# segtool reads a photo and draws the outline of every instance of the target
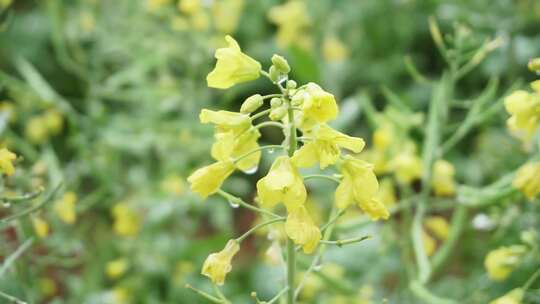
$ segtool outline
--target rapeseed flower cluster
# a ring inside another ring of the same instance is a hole
[[[249,174],[258,168],[263,150],[269,147],[259,145],[260,127],[273,126],[283,128],[286,141],[279,147],[289,152],[276,157],[268,173],[257,182],[258,204],[265,210],[272,210],[282,203],[287,213],[284,228],[285,235],[308,255],[315,251],[321,239],[321,229],[316,223],[307,203],[308,195],[301,169],[318,166],[321,170],[333,165],[340,173],[334,199],[336,208],[342,210],[356,203],[372,220],[387,219],[390,215],[385,204],[378,199],[379,185],[372,164],[348,154],[343,155],[343,151],[356,154],[363,150],[365,144],[364,139],[347,135],[332,128],[328,123],[338,117],[339,108],[334,96],[313,82],[299,86],[287,77],[291,69],[286,59],[275,54],[272,58],[272,65],[268,71],[263,71],[260,63],[243,52],[237,42],[232,37],[226,36],[227,47],[218,49],[215,56],[217,60],[214,70],[209,73],[207,80],[209,87],[224,89],[265,76],[280,88],[281,93],[264,96],[256,94],[246,99],[239,112],[203,109],[199,116],[201,123],[215,125],[215,131],[211,155],[215,162],[197,170],[188,177],[191,190],[204,198],[216,193],[225,194],[220,189],[223,183],[234,171],[239,170]],[[221,285],[231,270],[231,260],[239,250],[243,237],[229,241],[222,251],[211,254],[203,265],[202,274],[208,277],[216,284]],[[384,200],[395,201],[395,193],[388,189]],[[254,121],[266,114],[271,120],[257,125]],[[277,238],[271,247],[274,252],[280,248]],[[300,6],[301,2],[292,1],[284,5]],[[260,110],[266,101],[270,101],[268,110]],[[287,36],[299,29],[287,29]],[[271,15],[278,16],[275,9]],[[303,135],[299,138],[298,130]]]

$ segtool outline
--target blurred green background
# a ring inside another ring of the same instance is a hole
[[[0,278],[0,291],[32,303],[207,303],[183,285],[187,283],[209,291],[211,285],[198,273],[207,254],[221,249],[226,240],[250,228],[257,219],[246,210],[232,208],[219,196],[204,201],[191,193],[185,179],[194,169],[210,162],[212,128],[197,121],[200,108],[238,110],[244,99],[254,93],[272,93],[270,84],[261,80],[222,91],[206,88],[206,76],[214,64],[214,50],[222,45],[225,33],[235,37],[245,52],[268,67],[271,55],[278,52],[290,61],[293,78],[302,84],[313,80],[337,97],[342,113],[335,125],[352,135],[364,137],[370,147],[375,126],[367,114],[366,103],[381,111],[395,99],[414,112],[424,112],[433,90],[417,78],[438,79],[447,67],[432,39],[427,18],[434,16],[444,36],[463,54],[470,54],[485,42],[498,37],[501,42],[474,70],[456,83],[455,99],[465,105],[494,81],[492,101],[536,77],[526,69],[528,59],[540,55],[540,0],[464,0],[460,1],[410,0],[324,0],[303,2],[306,10],[274,10],[282,1],[215,0],[197,1],[155,0],[0,0],[0,100],[2,143],[23,157],[16,176],[6,181],[6,188],[26,193],[43,186],[48,192],[63,180],[58,199],[70,200],[63,192],[76,194],[76,221],[67,223],[52,204],[46,204],[39,213],[0,228],[0,258],[12,254],[26,239],[34,238],[33,244]],[[348,247],[328,249],[321,271],[326,274],[309,281],[300,299],[301,303],[399,303],[418,303],[403,277],[407,262],[400,258],[398,218],[392,222],[356,224],[355,218],[346,219],[341,234],[370,233],[376,238]],[[526,280],[533,269],[529,263],[503,284],[488,281],[482,261],[490,249],[519,240],[520,231],[539,226],[539,205],[509,201],[474,211],[446,267],[434,277],[432,288],[438,294],[470,303],[485,303]],[[472,131],[448,155],[456,167],[458,183],[479,187],[488,184],[522,164],[528,156],[505,128],[506,114],[502,108]],[[261,298],[269,298],[283,287],[283,269],[267,262],[264,254],[270,243],[263,233],[243,245],[223,290],[234,303],[254,303],[249,294],[255,290]],[[255,196],[255,183],[266,171],[262,170],[250,176],[235,173],[225,187],[237,195],[250,200]],[[331,203],[334,184],[309,182],[308,187],[315,209],[326,210]],[[309,20],[288,37],[278,20],[289,18],[290,22]],[[263,143],[279,143],[281,136],[277,130],[263,130]],[[473,221],[479,213],[493,223],[488,229],[475,227]],[[459,125],[466,112],[458,107],[450,115],[452,124]],[[420,142],[423,124],[413,125],[410,137]],[[126,270],[115,276],[110,261],[123,261]],[[25,206],[0,206],[0,215],[7,215]],[[37,219],[47,223],[47,234],[35,229]],[[540,291],[530,295],[529,303],[540,303]],[[261,166],[267,168],[270,160],[263,158]],[[451,213],[443,211],[439,214],[448,218]]]

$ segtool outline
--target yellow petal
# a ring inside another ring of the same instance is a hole
[[[203,199],[214,193],[220,188],[222,184],[229,175],[233,173],[234,169],[234,163],[231,161],[220,161],[211,165],[198,169],[193,174],[188,177],[188,181],[191,185],[191,190],[196,193],[198,193]]]
[[[292,158],[293,163],[298,167],[302,168],[306,168],[310,167],[314,165],[318,162],[319,157],[318,156],[316,144],[314,141],[312,141],[305,144],[299,149],[295,152]]]
[[[16,159],[17,155],[5,148],[1,148],[3,149],[0,149],[0,171],[5,174],[9,176],[13,174],[15,170],[13,163]]]
[[[353,203],[354,199],[353,192],[353,188],[352,177],[348,174],[344,174],[342,180],[336,189],[335,195],[335,199],[336,207],[340,209],[346,208]]]
[[[303,246],[303,251],[307,254],[312,253],[317,246],[321,238],[321,234],[319,229],[313,222],[307,211],[304,206],[299,206],[299,207],[291,211],[288,216],[285,225],[286,232],[289,237],[293,240],[295,244]]]
[[[215,253],[210,254],[204,262],[203,267],[201,273],[211,279],[211,281],[218,285],[223,285],[225,280],[226,275],[232,270],[231,262],[234,255],[238,252],[240,248],[239,243],[235,240],[229,240],[225,247],[222,251]]]

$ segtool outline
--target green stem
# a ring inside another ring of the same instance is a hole
[[[410,288],[417,297],[423,300],[423,303],[436,304],[456,304],[458,303],[456,301],[442,298],[439,297],[430,292],[424,285],[417,281],[414,281],[410,283]]]
[[[215,292],[219,297],[221,299],[221,303],[225,304],[229,304],[231,303],[225,296],[221,291],[217,285],[216,284],[212,284]]]
[[[271,112],[272,109],[266,109],[268,110],[264,110],[257,113],[250,117],[250,120],[253,121]]]
[[[296,260],[295,255],[296,253],[294,244],[292,240],[288,237],[287,244],[287,285],[288,289],[287,296],[287,304],[295,304],[295,287],[294,283],[296,267]],[[289,136],[289,142],[288,153],[289,157],[292,157],[297,148],[297,132],[295,124],[294,113],[291,102],[288,98],[286,100],[288,104]]]
[[[223,303],[222,300],[215,297],[201,290],[197,289],[192,286],[186,283],[185,288],[189,289],[193,291],[204,298],[214,303]]]
[[[282,149],[284,148],[280,145],[266,145],[268,146],[263,146],[252,150],[240,156],[234,160],[235,163],[255,153],[263,150],[272,149]]]
[[[25,216],[34,212],[38,210],[43,207],[46,203],[52,200],[55,196],[57,192],[61,187],[61,182],[44,200],[37,205],[12,215],[5,218],[0,219],[0,225],[9,223],[11,221],[21,217]]]
[[[10,302],[7,303],[18,304],[27,304],[27,302],[25,302],[17,298],[0,291],[0,297],[5,299]]]
[[[7,196],[3,197],[0,198],[0,201],[5,201],[13,203],[17,203],[18,202],[31,200],[35,198],[41,194],[44,190],[44,188],[43,187],[39,187],[39,189],[35,191],[30,193],[26,193],[19,196],[15,196],[11,197]]]
[[[242,206],[253,211],[271,216],[275,218],[279,218],[281,219],[282,217],[270,211],[256,207],[252,205],[247,203],[241,199],[227,192],[220,189],[216,192],[223,197],[228,201]]]
[[[331,245],[335,245],[339,247],[350,244],[356,243],[373,238],[370,236],[362,236],[360,237],[359,237],[348,239],[332,241],[329,241],[321,240],[320,243],[325,244]]]
[[[332,176],[320,174],[310,174],[312,175],[308,175],[304,176],[304,180],[312,179],[316,178],[321,179],[327,179],[335,182],[339,184],[341,182],[340,179],[336,178]]]
[[[451,254],[457,243],[464,227],[467,219],[467,210],[466,206],[462,205],[458,205],[458,207],[456,208],[452,217],[451,227],[449,233],[449,237],[439,249],[433,257],[432,260],[432,264],[433,272],[437,272],[442,266]]]
[[[253,227],[246,232],[235,240],[240,243],[246,238],[254,232],[259,229],[268,225],[270,225],[277,222],[281,222],[286,220],[286,218],[282,217],[280,218],[276,218],[271,220],[257,225]]]
[[[0,279],[4,274],[19,257],[31,246],[33,242],[33,238],[29,238],[31,239],[26,240],[22,245],[18,247],[16,251],[6,258],[3,264],[1,265],[0,270]]]
[[[540,278],[540,269],[539,267],[527,281],[524,285],[523,288],[524,291],[527,291],[532,285],[539,276]]]

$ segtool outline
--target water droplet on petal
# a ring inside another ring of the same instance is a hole
[[[243,170],[244,173],[250,175],[256,173],[258,169],[258,166],[254,166],[254,167],[246,169],[247,170]]]

